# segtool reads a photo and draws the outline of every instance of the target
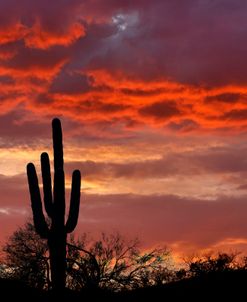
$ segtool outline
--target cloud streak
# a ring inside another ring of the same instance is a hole
[[[119,230],[130,236],[139,236],[145,246],[155,245],[161,243],[165,244],[169,247],[173,247],[174,251],[181,254],[203,250],[210,247],[221,246],[225,243],[230,248],[234,246],[234,239],[231,245],[228,238],[245,238],[246,231],[245,224],[245,220],[246,206],[245,197],[235,197],[219,196],[213,201],[204,200],[196,198],[188,198],[175,195],[146,195],[148,196],[133,194],[85,194],[84,192],[81,207],[81,213],[77,233],[86,231],[96,234],[103,230],[108,231]],[[6,226],[6,230],[5,235],[10,234],[13,229],[25,221],[31,214],[24,175],[20,175],[13,177],[0,177],[0,185],[7,189],[3,193],[1,202],[0,215]],[[3,232],[1,235],[1,241],[5,240]]]

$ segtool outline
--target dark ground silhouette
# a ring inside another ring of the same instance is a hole
[[[59,301],[68,301],[72,302],[83,301],[95,301],[124,302],[153,301],[245,301],[246,290],[247,286],[247,271],[243,271],[238,271],[222,272],[209,274],[203,277],[195,277],[174,282],[165,285],[146,288],[130,291],[126,291],[118,293],[114,293],[103,290],[93,291],[85,290],[79,293],[70,291],[69,290],[64,292]],[[37,302],[50,301],[54,301],[51,293],[36,290],[29,288],[20,282],[0,279],[0,284],[1,296],[5,296],[8,301],[16,300],[17,298],[21,301],[33,301]]]

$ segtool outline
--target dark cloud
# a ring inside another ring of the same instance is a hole
[[[213,96],[209,96],[204,99],[204,101],[207,105],[207,103],[211,104],[210,103],[220,102],[228,104],[232,104],[236,103],[241,99],[242,95],[238,93],[224,93],[222,94],[221,94]]]
[[[145,89],[147,90],[142,89],[138,89],[122,88],[121,91],[124,94],[131,96],[148,97],[154,96],[163,93],[167,92],[167,89],[163,88],[151,89]]]
[[[14,110],[0,117],[0,137],[10,140],[11,139],[10,143],[15,144],[16,140],[22,140],[24,144],[23,138],[27,139],[30,137],[34,137],[36,136],[40,138],[44,138],[49,132],[49,124],[46,123],[48,122],[43,120],[41,121],[33,119],[29,120],[24,120],[28,113],[20,109],[18,110]]]
[[[67,57],[65,52],[59,47],[48,51],[44,51],[37,49],[32,49],[24,48],[20,51],[10,60],[2,64],[3,68],[12,70],[13,77],[15,73],[20,76],[28,74],[29,76],[33,74],[38,78],[40,77],[43,78],[50,74],[54,75],[58,71],[58,67],[63,65],[68,57]],[[17,72],[23,72],[21,73]]]
[[[0,81],[1,85],[12,84],[12,85],[16,83],[15,82],[10,76],[0,76]]]
[[[26,26],[31,27],[37,18],[38,18],[44,28],[49,31],[60,32],[67,28],[70,23],[76,18],[78,18],[77,11],[82,2],[83,1],[73,0],[69,1],[65,0],[61,0],[58,2],[52,2],[52,3],[47,0],[34,2],[30,0],[25,0],[21,3],[16,0],[3,0],[0,4],[1,25],[6,26],[13,23],[17,21],[22,22],[22,24]]]
[[[171,130],[178,131],[183,133],[190,132],[194,130],[198,130],[200,127],[200,125],[196,122],[194,120],[188,119],[184,119],[178,122],[176,122],[174,121],[169,123],[168,126]]]
[[[105,103],[106,104],[102,103],[99,103],[98,110],[96,105],[96,110],[97,110],[103,113],[111,112],[115,112],[122,111],[130,106],[122,104],[107,103],[109,104]]]
[[[124,163],[98,162],[91,161],[79,162],[73,162],[67,163],[67,168],[70,172],[77,167],[83,171],[85,171],[85,178],[88,179],[99,180],[121,178],[133,179],[158,178],[163,178],[178,175],[198,175],[211,173],[211,175],[221,173],[219,174],[247,173],[246,148],[212,148],[202,151],[198,151],[194,150],[190,152],[177,153],[179,152],[169,153],[160,159]]]
[[[246,120],[247,118],[247,109],[234,109],[230,111],[225,113],[221,118],[226,120],[230,120],[237,121]]]
[[[234,84],[246,83],[247,73],[245,56],[247,47],[244,30],[246,3],[242,1],[222,0],[214,2],[207,0],[202,2],[198,0],[190,0],[183,4],[179,0],[169,1],[158,0],[153,3],[143,0],[133,2],[125,1],[62,1],[51,3],[47,1],[35,1],[35,6],[31,0],[25,1],[21,5],[16,1],[1,1],[1,26],[14,25],[21,22],[23,26],[29,30],[33,28],[31,35],[20,32],[27,46],[44,47],[39,30],[35,32],[35,22],[39,21],[41,32],[47,34],[47,47],[61,45],[75,44],[70,48],[71,70],[77,68],[88,69],[105,69],[114,73],[120,70],[128,76],[145,79],[165,78],[184,83],[211,85]],[[86,35],[79,39],[79,33],[72,33],[73,29],[76,24],[86,28]],[[22,58],[26,65],[28,55]],[[58,39],[59,35],[64,37],[64,42]],[[18,68],[18,60],[13,62]],[[75,39],[68,39],[75,34]],[[18,41],[18,32],[16,37]]]
[[[84,113],[91,115],[92,117],[94,113],[101,113],[105,114],[108,113],[121,112],[126,109],[130,107],[130,106],[124,104],[110,103],[109,103],[95,99],[87,99],[86,101],[82,100],[81,102],[74,106],[73,110],[77,112],[78,113]],[[109,123],[111,123],[110,120]]]
[[[98,45],[98,52],[90,62],[89,66],[96,68],[103,68],[114,71],[123,70],[130,76],[137,76],[145,79],[166,78],[181,82],[194,84],[217,85],[232,83],[246,83],[246,64],[245,55],[247,48],[245,41],[245,34],[242,30],[245,25],[245,15],[246,3],[231,0],[214,2],[210,1],[202,1],[191,0],[183,4],[179,1],[156,1],[155,4],[147,1],[138,1],[132,4],[120,1],[114,4],[110,1],[103,4],[101,1],[92,2],[88,1],[85,5],[85,10],[92,11],[94,6],[96,19],[99,12],[99,7],[102,7],[102,14],[108,17],[121,15],[121,22],[125,21],[125,29],[120,31],[108,41],[107,45],[102,41]]]
[[[61,72],[54,80],[52,83],[50,90],[51,93],[72,94],[77,94],[84,93],[90,91],[91,87],[90,81],[91,83],[91,81],[89,77],[85,75],[77,74],[69,74],[65,72]]]
[[[21,148],[31,148],[31,149],[40,147],[42,148],[47,147],[47,144],[51,145],[51,121],[54,117],[53,113],[47,112],[46,116],[42,116],[42,118],[38,115],[34,114],[30,115],[30,112],[25,110],[21,107],[17,107],[9,112],[0,116],[0,148],[10,148],[14,147]],[[68,136],[76,130],[81,128],[79,124],[75,121],[66,118],[62,116],[57,116],[62,119],[64,131],[64,136]],[[38,105],[36,102],[36,106]]]
[[[86,195],[82,206],[80,220],[80,229],[92,230],[111,229],[119,229],[132,235],[137,234],[143,240],[150,245],[159,242],[170,244],[178,242],[184,242],[188,245],[187,248],[193,247],[195,250],[199,248],[206,248],[215,244],[228,238],[245,238],[246,229],[245,218],[246,205],[245,198],[231,198],[222,196],[213,201],[209,201],[197,199],[183,198],[174,195],[152,196],[129,195],[108,195],[104,196],[96,195]]]
[[[165,101],[161,102],[154,103],[150,105],[145,106],[140,109],[139,112],[141,115],[146,116],[152,117],[159,120],[166,120],[170,118],[175,116],[179,116],[181,113],[180,109],[179,108],[176,104],[175,102]]]
[[[247,184],[245,183],[240,185],[236,188],[239,190],[247,190]]]

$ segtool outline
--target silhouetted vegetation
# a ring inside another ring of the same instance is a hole
[[[42,208],[42,204],[36,171],[34,166],[31,162],[27,166],[27,171],[32,210],[35,229],[38,234],[43,238],[48,240],[48,244],[50,257],[50,261],[51,281],[53,290],[61,293],[65,287],[66,255],[66,246],[67,234],[72,232],[76,227],[78,218],[80,201],[80,192],[81,176],[79,170],[74,170],[72,178],[72,184],[70,206],[69,214],[66,224],[65,221],[65,177],[63,167],[64,163],[63,156],[62,129],[61,124],[59,119],[53,119],[52,124],[54,159],[54,178],[53,195],[52,191],[50,163],[48,153],[41,153],[41,166],[43,183],[44,201],[45,210],[51,221],[51,225],[49,226],[46,221]]]
[[[128,290],[161,284],[169,281],[171,277],[171,259],[169,251],[165,248],[154,249],[145,253],[140,251],[138,239],[128,240],[118,233],[110,234],[102,233],[100,237],[96,240],[90,240],[88,235],[84,234],[79,239],[75,240],[73,236],[68,239],[66,259],[66,282],[67,288],[76,291],[105,289],[113,291]],[[5,259],[2,263],[2,277],[14,280],[20,280],[25,282],[29,286],[39,289],[51,289],[50,270],[50,258],[48,252],[48,245],[35,231],[34,226],[29,222],[22,227],[15,231],[3,248]]]
[[[240,258],[237,254],[220,253],[203,255],[186,260],[182,269],[177,268],[171,264],[171,255],[165,248],[152,250],[144,253],[139,250],[138,240],[126,240],[119,233],[113,234],[103,234],[96,240],[91,240],[87,234],[83,234],[80,238],[75,240],[71,235],[68,239],[66,259],[67,263],[66,278],[67,288],[63,295],[64,300],[69,299],[73,301],[86,301],[100,298],[103,301],[140,301],[148,299],[157,300],[168,300],[177,301],[182,299],[193,301],[222,301],[227,298],[231,298],[236,302],[245,291],[247,278],[247,262],[245,257]],[[12,296],[16,294],[26,296],[37,301],[48,301],[53,299],[49,292],[50,284],[50,260],[47,242],[37,235],[31,223],[27,223],[22,227],[15,231],[3,248],[4,258],[0,267],[0,288],[4,292],[13,287]]]
[[[46,241],[40,238],[40,237],[35,231],[33,224],[27,222],[24,226],[15,231],[8,241],[3,247],[4,257],[3,268],[0,276],[13,280],[17,280],[25,282],[29,286],[39,289],[50,288],[50,279],[49,275],[50,267],[48,253],[48,247]]]

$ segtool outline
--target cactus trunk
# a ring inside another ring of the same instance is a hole
[[[51,234],[49,239],[48,240],[48,244],[50,255],[51,278],[52,282],[53,291],[61,293],[65,287],[66,281],[66,233],[62,234],[55,232],[53,233],[55,234]]]
[[[53,119],[52,123],[53,137],[54,161],[54,179],[53,194],[52,192],[50,163],[48,153],[41,153],[41,165],[43,185],[44,201],[44,206],[47,214],[51,220],[51,226],[49,227],[46,221],[43,211],[37,175],[34,165],[30,162],[27,166],[27,172],[31,201],[31,205],[33,213],[33,218],[36,231],[42,238],[48,239],[48,243],[50,258],[52,289],[57,293],[62,293],[66,284],[66,242],[67,234],[73,231],[76,227],[79,213],[81,176],[80,171],[76,170],[73,173],[70,206],[68,219],[65,225],[65,179],[63,167],[63,155],[62,132],[61,124],[59,119]]]

